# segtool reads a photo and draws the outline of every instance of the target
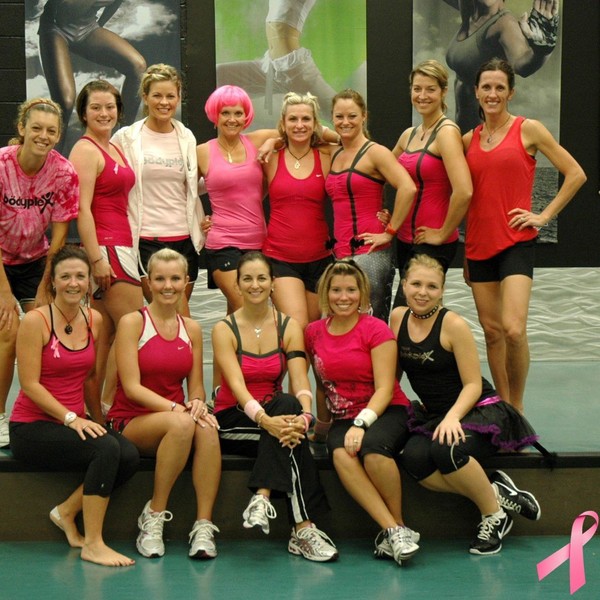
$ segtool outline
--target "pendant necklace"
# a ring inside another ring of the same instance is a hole
[[[427,319],[433,316],[438,310],[440,305],[438,304],[432,309],[427,313],[422,315],[420,314],[415,313],[411,308],[409,308],[410,314],[414,317],[418,319],[423,320]]]
[[[257,339],[261,339],[260,338],[264,324],[269,315],[269,309],[258,326],[250,324],[251,325],[253,329]]]
[[[53,304],[55,307],[63,317],[65,319],[66,323],[64,330],[67,335],[68,335],[72,334],[73,328],[71,324],[77,316],[79,313],[79,309],[76,313],[71,319],[67,319],[66,315],[63,312],[54,302]]]
[[[224,149],[227,154],[227,159],[228,163],[232,164],[233,163],[233,159],[231,153],[235,150],[239,143],[239,138],[238,140],[234,146],[230,149],[223,144],[221,142],[217,137],[217,141],[220,146]]]
[[[423,129],[423,125],[421,125],[422,130],[422,134],[419,140],[423,141],[426,134],[444,117],[444,116],[443,112],[427,129]]]
[[[295,156],[292,152],[289,147],[287,149],[291,156],[297,160],[294,164],[294,169],[298,170],[301,166],[300,162],[304,157],[308,155],[308,154],[312,149],[313,148],[309,147],[308,151],[301,156],[299,157]]]
[[[486,140],[488,144],[492,143],[493,137],[494,134],[505,126],[509,121],[512,115],[510,114],[509,113],[508,117],[501,126],[497,127],[493,130],[490,130],[489,126],[488,125],[486,120],[485,125],[486,129],[487,127],[488,132],[488,136]]]

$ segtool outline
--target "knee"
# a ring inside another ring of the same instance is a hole
[[[190,440],[193,436],[195,432],[196,424],[187,412],[175,412],[170,414],[169,428],[169,432],[171,435],[179,437],[183,440]]]
[[[492,346],[499,343],[504,340],[504,330],[499,322],[491,321],[480,319],[480,323],[483,329],[486,344],[489,346]]]
[[[393,459],[384,455],[372,452],[371,452],[363,456],[363,464],[366,472],[370,474],[372,473],[376,473],[386,468],[395,463]]]
[[[429,452],[418,451],[407,446],[400,455],[401,464],[405,470],[411,477],[420,482],[428,477],[438,469],[430,456]]]
[[[336,470],[344,470],[350,467],[354,459],[354,458],[349,455],[344,448],[336,448],[333,452],[333,463]]]
[[[518,346],[524,343],[526,339],[526,327],[525,323],[517,322],[513,322],[505,327],[504,335],[507,344],[514,346]]]
[[[302,409],[300,404],[296,397],[290,394],[284,393],[280,393],[275,396],[273,400],[271,400],[265,408],[267,413],[271,416],[295,414],[298,414]]]
[[[133,76],[140,80],[147,67],[147,63],[142,55],[136,52],[135,54],[130,57],[128,66],[124,74],[127,76]]]

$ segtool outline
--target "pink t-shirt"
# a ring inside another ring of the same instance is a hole
[[[383,343],[394,339],[393,331],[382,321],[369,315],[360,315],[358,322],[352,330],[342,335],[331,335],[327,328],[329,319],[323,319],[310,323],[305,330],[305,344],[314,368],[325,389],[327,405],[332,414],[333,419],[354,419],[362,409],[366,407],[375,391],[371,350]],[[395,379],[391,405],[408,405],[409,401]]]
[[[67,222],[77,217],[79,201],[79,184],[77,175],[71,163],[54,150],[50,151],[42,168],[36,175],[29,176],[24,173],[18,162],[17,156],[20,146],[14,145],[0,149],[0,189],[2,196],[2,202],[0,206],[0,245],[3,263],[10,265],[29,263],[46,255],[49,245],[45,233],[51,222]]]
[[[141,384],[155,392],[168,400],[183,404],[184,400],[183,382],[190,372],[193,364],[192,346],[183,319],[179,316],[179,330],[177,336],[172,340],[166,340],[157,331],[147,308],[145,306],[141,311],[143,318],[143,328],[138,343],[138,356],[131,359],[138,360]],[[130,418],[152,412],[138,403],[128,398],[118,380],[114,402],[107,416],[107,421],[114,419],[118,420]]]
[[[85,417],[84,391],[84,383],[95,362],[95,349],[93,337],[90,331],[87,344],[84,349],[76,350],[69,349],[61,343],[54,331],[52,319],[52,325],[46,324],[51,334],[49,341],[42,349],[41,368],[39,383],[69,411],[75,412],[79,417]],[[38,421],[60,422],[46,412],[20,390],[11,414],[10,421],[28,423]],[[91,328],[91,312],[86,316]]]
[[[217,139],[208,141],[209,155],[209,167],[204,179],[212,210],[212,226],[207,235],[206,248],[214,250],[230,247],[247,250],[254,249],[261,249],[266,235],[266,225],[263,207],[263,171],[256,158],[257,150],[246,136],[241,135],[240,139],[246,151],[246,160],[241,163],[229,163],[219,152]]]

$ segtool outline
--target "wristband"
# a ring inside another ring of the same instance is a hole
[[[245,413],[252,421],[256,422],[256,416],[259,411],[264,409],[257,400],[253,399],[245,403],[244,410]]]
[[[374,411],[368,408],[365,408],[358,414],[356,418],[361,420],[365,423],[368,428],[377,420],[378,416]]]
[[[316,423],[314,427],[314,431],[315,435],[326,436],[332,424],[332,421],[322,421],[317,418]]]
[[[301,415],[303,418],[305,422],[305,432],[307,432],[314,423],[315,422],[315,418],[313,414],[308,412],[303,412]]]
[[[384,231],[385,231],[385,233],[392,235],[394,238],[397,234],[397,230],[392,228],[390,224],[388,223]]]
[[[298,400],[300,397],[300,396],[305,395],[309,397],[311,402],[313,401],[313,395],[311,391],[312,390],[305,389],[298,391],[295,396]]]

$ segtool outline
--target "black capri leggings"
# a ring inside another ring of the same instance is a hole
[[[418,481],[425,479],[438,470],[443,476],[457,471],[468,463],[471,456],[478,460],[494,455],[499,448],[491,443],[492,435],[484,434],[469,430],[465,430],[466,441],[451,445],[443,444],[422,434],[413,434],[407,442],[401,455],[402,465],[409,474]]]
[[[31,423],[10,423],[10,445],[13,456],[18,460],[55,471],[80,469],[85,471],[83,486],[83,494],[107,497],[117,488],[133,476],[138,469],[140,458],[138,450],[129,440],[108,428],[105,435],[94,438],[87,436],[85,440],[81,439],[75,430],[50,421],[36,421]]]

